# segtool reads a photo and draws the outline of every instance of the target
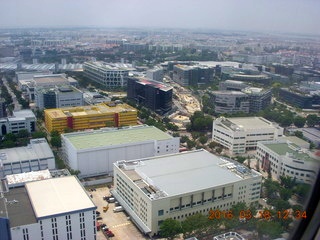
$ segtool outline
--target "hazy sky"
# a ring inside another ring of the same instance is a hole
[[[129,27],[200,28],[235,30],[272,31],[320,34],[320,0],[0,0],[0,27],[45,27],[84,26]]]

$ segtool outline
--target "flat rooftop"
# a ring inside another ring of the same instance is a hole
[[[14,116],[18,118],[36,118],[34,112],[33,114],[32,110],[24,109],[25,110],[13,111],[13,116]]]
[[[143,125],[144,126],[137,126],[128,128],[116,129],[103,129],[90,131],[71,133],[61,135],[66,138],[77,150],[99,147],[115,146],[124,144],[128,144],[147,141],[156,140],[161,140],[172,139],[172,136],[162,131],[155,127]]]
[[[10,220],[10,227],[16,227],[18,226],[32,224],[37,222],[37,220],[30,201],[26,188],[22,187],[18,187],[20,188],[15,188],[11,190],[7,193],[5,193],[5,197],[7,201],[6,207],[7,205],[8,216]],[[6,214],[4,204],[5,199],[0,199],[0,217],[6,217]],[[42,195],[43,193],[39,194]]]
[[[245,179],[260,176],[261,174],[251,170],[238,163],[233,162],[230,160],[211,154],[205,150],[199,150],[143,159],[139,161],[121,161],[116,163],[128,177],[132,177],[132,179],[140,189],[147,188],[150,193],[154,189],[164,193],[164,196],[172,196],[202,190],[234,183]],[[137,179],[139,175],[141,179]],[[142,182],[146,183],[143,186]]]
[[[139,79],[138,82],[139,83],[143,85],[148,85],[152,86],[156,88],[158,88],[164,91],[168,91],[173,89],[173,87],[166,85],[160,82],[149,79],[143,78],[141,79]]]
[[[275,128],[275,127],[272,123],[265,119],[261,117],[241,117],[237,118],[228,118],[221,122],[224,124],[228,125],[228,123],[229,121],[229,125],[233,124],[240,128],[245,130],[258,129],[265,128],[263,129],[270,128]]]
[[[68,79],[63,76],[64,75],[58,74],[53,74],[49,75],[42,75],[34,76],[34,78],[33,78],[36,84],[36,85],[59,84],[67,84],[69,83]]]
[[[3,164],[8,163],[20,161],[24,161],[36,159],[41,159],[54,158],[53,152],[52,151],[49,145],[45,139],[44,138],[42,139],[35,139],[31,140],[29,145],[24,147],[19,147],[3,149],[0,149],[0,159],[3,160]]]
[[[115,104],[112,102],[108,102],[110,103],[100,103],[95,105],[85,106],[72,107],[66,108],[46,109],[45,112],[47,115],[54,119],[59,118],[66,118],[68,114],[68,116],[81,116],[98,114],[109,113],[133,112],[134,112],[138,111],[137,110],[129,105],[124,103],[120,104]]]
[[[96,207],[82,186],[78,179],[74,176],[66,176],[68,177],[54,178],[48,179],[40,181],[26,183],[25,187],[27,191],[36,216],[38,218],[49,217],[54,216],[59,214],[73,212],[88,209],[95,209]]]
[[[283,142],[273,143],[275,142],[261,142],[261,144],[265,146],[271,150],[272,151],[281,156],[286,155],[286,153],[292,154],[295,157],[300,160],[309,161],[317,161],[317,160],[311,157],[305,152],[301,151],[300,147],[293,143]]]

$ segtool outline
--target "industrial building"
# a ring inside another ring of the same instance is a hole
[[[173,66],[173,80],[183,86],[195,85],[196,86],[200,84],[206,84],[213,80],[214,69],[215,68],[202,65],[186,65],[178,64]]]
[[[154,156],[179,152],[179,138],[174,137],[152,126],[140,125],[140,126],[118,129],[104,129],[89,131],[62,134],[62,150],[64,159],[67,165],[72,169],[81,171],[79,177],[94,176],[107,174],[112,175],[113,171],[113,163],[117,161],[134,159]]]
[[[261,165],[261,169],[267,172],[270,172],[273,178],[279,180],[280,176],[288,176],[294,179],[295,178],[297,182],[302,182],[311,184],[316,180],[317,174],[319,170],[320,164],[320,158],[316,159],[315,155],[306,149],[301,148],[292,142],[283,140],[277,141],[257,142],[257,154],[255,155]]]
[[[202,149],[193,151],[142,159],[129,160],[124,160],[114,163],[114,188],[111,192],[123,207],[140,230],[151,236],[159,232],[159,227],[164,220],[170,218],[178,221],[182,221],[192,215],[199,213],[204,215],[208,215],[211,209],[228,210],[235,204],[239,202],[243,202],[249,205],[258,201],[260,197],[261,182],[262,178],[261,174],[253,170],[251,170],[238,163],[225,158],[214,155]]]
[[[85,105],[92,105],[100,103],[109,102],[111,102],[111,98],[100,94],[101,93],[95,92],[84,92],[83,95],[83,97]]]
[[[74,176],[65,176],[67,177],[53,178],[38,181],[28,182],[22,187],[13,188],[4,194],[4,198],[0,200],[0,216],[9,219],[12,240],[26,240],[63,239],[67,240],[76,239],[81,240],[92,239],[96,239],[96,207],[77,178]]]
[[[31,139],[29,145],[24,147],[19,147],[4,149],[0,149],[0,178],[7,175],[35,171],[49,169],[55,169],[55,159],[52,151],[46,139],[42,138],[43,139]]]
[[[83,98],[83,94],[81,91],[74,87],[70,85],[63,85],[59,86],[57,85],[53,87],[36,87],[35,90],[35,101],[36,107],[40,110],[54,108],[72,107],[79,106],[83,106],[84,104]]]
[[[257,142],[261,141],[265,141],[276,140],[283,135],[283,129],[277,125],[261,117],[251,117],[231,118],[227,118],[221,117],[213,120],[212,140],[217,142],[229,149],[231,153],[238,154],[244,153],[248,150],[255,150],[257,146]]]
[[[45,118],[45,123],[46,129],[50,132],[56,130],[60,132],[64,132],[67,128],[75,130],[94,129],[104,127],[121,127],[126,126],[137,125],[137,110],[134,108],[126,104],[117,104],[113,102],[108,102],[90,106],[85,106],[66,108],[48,109],[44,110]]]
[[[83,68],[85,76],[89,78],[89,79],[98,83],[105,87],[110,88],[114,88],[123,87],[127,86],[127,79],[130,71],[134,70],[134,69],[131,64],[117,63],[94,62],[86,62],[83,64]]]
[[[130,78],[128,79],[127,98],[130,100],[136,102],[136,103],[145,107],[159,114],[164,114],[172,109],[172,102],[173,88],[159,82],[147,79]]]
[[[13,133],[15,134],[19,132],[21,130],[26,130],[30,133],[34,132],[36,127],[36,118],[34,114],[31,110],[25,109],[26,110],[14,111],[13,112],[13,116],[0,119],[0,125],[1,127],[0,136],[2,136],[9,133]]]

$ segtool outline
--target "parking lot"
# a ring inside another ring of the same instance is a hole
[[[143,235],[129,219],[125,212],[120,212],[114,213],[113,210],[115,207],[115,203],[109,203],[102,198],[105,196],[109,196],[110,194],[109,190],[106,186],[101,188],[96,188],[96,191],[88,191],[89,194],[92,194],[93,201],[97,207],[97,209],[100,213],[101,220],[98,220],[98,222],[105,223],[109,229],[113,232],[115,236],[108,238],[114,240],[135,240],[150,239],[143,236]],[[100,229],[97,233],[97,240],[105,240],[106,238]],[[103,212],[103,207],[108,205],[109,207],[107,212]]]

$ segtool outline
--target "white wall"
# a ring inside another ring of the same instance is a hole
[[[44,240],[53,240],[53,223],[55,229],[55,223],[57,224],[57,233],[58,239],[67,240],[67,228],[66,215],[61,216],[55,217],[56,221],[57,222],[52,222],[52,218],[47,218],[43,219],[37,223],[29,225],[20,226],[20,227],[11,228],[12,240],[20,240],[24,239],[23,236],[23,229],[28,229],[29,240],[42,240],[41,236],[41,232],[42,232]],[[82,240],[80,239],[95,239],[94,237],[96,233],[95,214],[92,213],[96,210],[84,211],[84,220],[85,238],[81,238],[80,229],[80,218],[79,213],[70,214],[71,225],[68,224],[68,226],[71,226],[72,239]]]

